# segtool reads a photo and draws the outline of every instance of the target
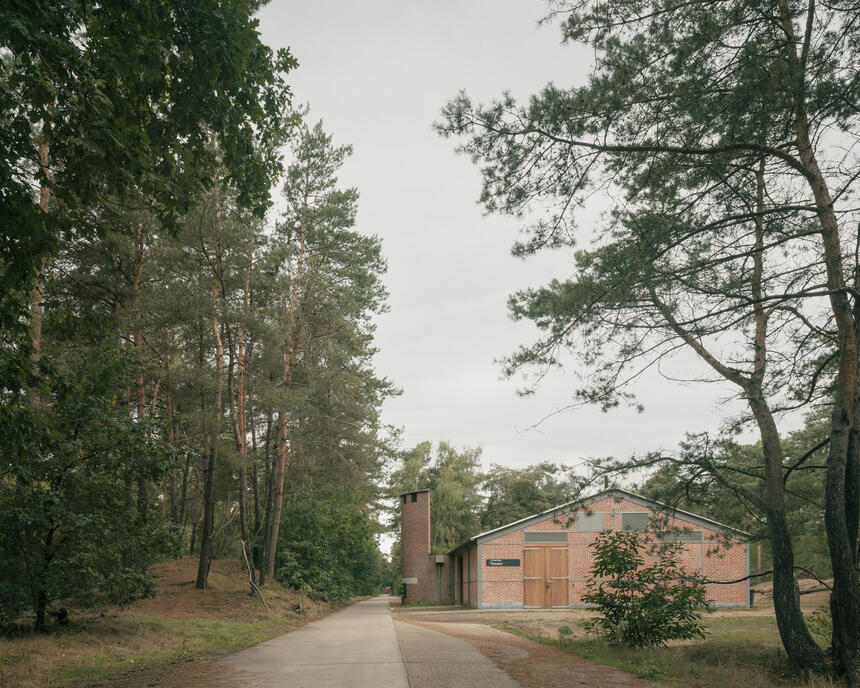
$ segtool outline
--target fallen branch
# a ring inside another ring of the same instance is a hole
[[[828,590],[832,590],[832,587],[822,580],[811,571],[803,566],[795,565],[794,568],[799,569],[807,573],[811,576],[823,586]]]
[[[251,588],[259,597],[267,613],[269,612],[269,608],[263,596],[261,591],[254,581],[254,571],[250,564],[247,554],[247,542],[243,539],[241,542],[241,547],[244,561],[249,574],[249,584]]]
[[[756,577],[760,577],[772,574],[774,570],[769,570],[763,572],[751,574],[747,576],[738,579],[726,581],[708,580],[702,581],[707,584],[733,584],[746,581]],[[805,594],[811,592],[819,591],[823,589],[832,590],[831,586],[822,580],[811,571],[803,566],[795,565],[794,569],[802,570],[808,574],[821,584],[825,588],[818,588],[811,590],[801,592],[801,594]]]

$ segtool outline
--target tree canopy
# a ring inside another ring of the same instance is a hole
[[[156,558],[185,552],[199,556],[197,587],[206,587],[212,558],[235,555],[247,568],[252,587],[275,575],[328,600],[379,589],[387,569],[376,540],[381,529],[375,514],[383,463],[391,451],[378,414],[383,400],[397,390],[373,369],[373,317],[387,307],[381,277],[386,268],[378,238],[354,231],[358,192],[338,185],[337,172],[351,151],[293,109],[286,75],[297,63],[287,50],[275,53],[261,42],[255,15],[259,0],[51,2],[3,2],[0,32],[0,195],[5,213],[0,245],[0,553],[0,620],[14,622],[29,614],[41,630],[56,598],[126,602],[156,592],[146,569]],[[271,212],[270,190],[279,185],[288,210],[280,219]],[[339,536],[308,546],[312,537],[342,519]],[[350,570],[334,580],[319,572],[346,560]],[[319,497],[331,508],[323,513],[311,508]]]
[[[579,233],[577,213],[596,194],[605,194],[612,207],[594,234],[594,244],[576,253],[575,276],[512,296],[512,316],[533,320],[545,335],[508,358],[507,373],[561,364],[565,352],[574,352],[590,372],[577,392],[579,399],[607,408],[632,399],[631,384],[645,370],[683,346],[695,352],[711,375],[734,384],[762,438],[764,496],[756,498],[720,469],[713,472],[765,514],[774,553],[776,609],[782,640],[792,661],[805,672],[829,670],[860,682],[860,586],[856,566],[860,505],[855,294],[860,276],[856,252],[856,142],[860,97],[855,2],[732,1],[642,4],[634,1],[609,2],[554,2],[548,20],[559,22],[565,40],[587,42],[595,48],[595,66],[585,86],[565,89],[551,84],[521,105],[509,93],[487,105],[474,105],[464,92],[444,107],[440,133],[461,138],[460,149],[482,165],[482,202],[488,211],[535,217],[513,252],[525,256],[547,248],[572,248]],[[781,412],[821,404],[831,410],[824,492],[826,529],[834,575],[832,667],[806,629],[794,585],[794,556],[787,524],[784,484],[800,457],[787,457],[777,429]]]
[[[12,326],[40,269],[41,260],[51,255],[62,235],[92,232],[97,218],[89,211],[107,197],[122,199],[133,193],[144,193],[160,220],[173,226],[180,214],[189,210],[220,169],[237,191],[237,202],[261,215],[269,204],[269,188],[280,167],[277,146],[295,120],[284,75],[297,64],[287,50],[275,54],[261,42],[253,14],[263,3],[257,0],[156,1],[143,5],[115,0],[88,3],[77,0],[8,0],[2,4],[0,76],[0,137],[4,230],[0,244],[0,315],[4,328]],[[39,202],[38,186],[49,188],[55,202],[45,209]]]

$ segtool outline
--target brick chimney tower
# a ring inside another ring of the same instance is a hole
[[[402,580],[404,584],[405,598],[408,602],[436,601],[438,597],[435,558],[430,556],[430,490],[425,489],[402,494],[400,498],[401,514]]]

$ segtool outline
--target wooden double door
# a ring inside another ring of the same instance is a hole
[[[568,557],[568,548],[556,545],[527,545],[523,549],[524,608],[568,607],[569,574]]]

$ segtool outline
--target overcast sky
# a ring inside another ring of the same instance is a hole
[[[342,171],[341,181],[360,190],[357,230],[381,237],[389,268],[390,312],[379,318],[377,369],[404,390],[403,395],[385,403],[383,421],[404,428],[404,445],[445,440],[460,446],[482,445],[485,465],[523,466],[545,460],[574,465],[583,458],[674,448],[685,431],[716,430],[725,411],[726,386],[669,382],[656,371],[644,377],[636,389],[647,410],[641,414],[623,408],[604,414],[592,407],[551,415],[569,404],[578,378],[574,368],[553,373],[531,398],[517,397],[517,380],[500,380],[501,370],[496,361],[535,337],[532,325],[510,321],[505,302],[512,291],[569,275],[570,256],[558,251],[524,261],[510,257],[510,244],[517,238],[519,223],[513,218],[484,215],[476,202],[480,191],[479,172],[469,159],[455,154],[453,141],[439,138],[431,128],[442,106],[462,88],[476,101],[486,101],[506,90],[523,99],[550,81],[564,87],[582,83],[591,65],[591,52],[584,46],[562,46],[557,25],[537,26],[546,6],[541,0],[313,0],[273,0],[260,14],[262,37],[273,48],[289,47],[301,64],[289,77],[297,103],[309,103],[311,122],[321,119],[337,143],[352,143],[355,152]],[[663,372],[671,377],[686,377],[707,372],[687,356],[664,363]],[[600,217],[596,206],[579,218],[585,228]]]

